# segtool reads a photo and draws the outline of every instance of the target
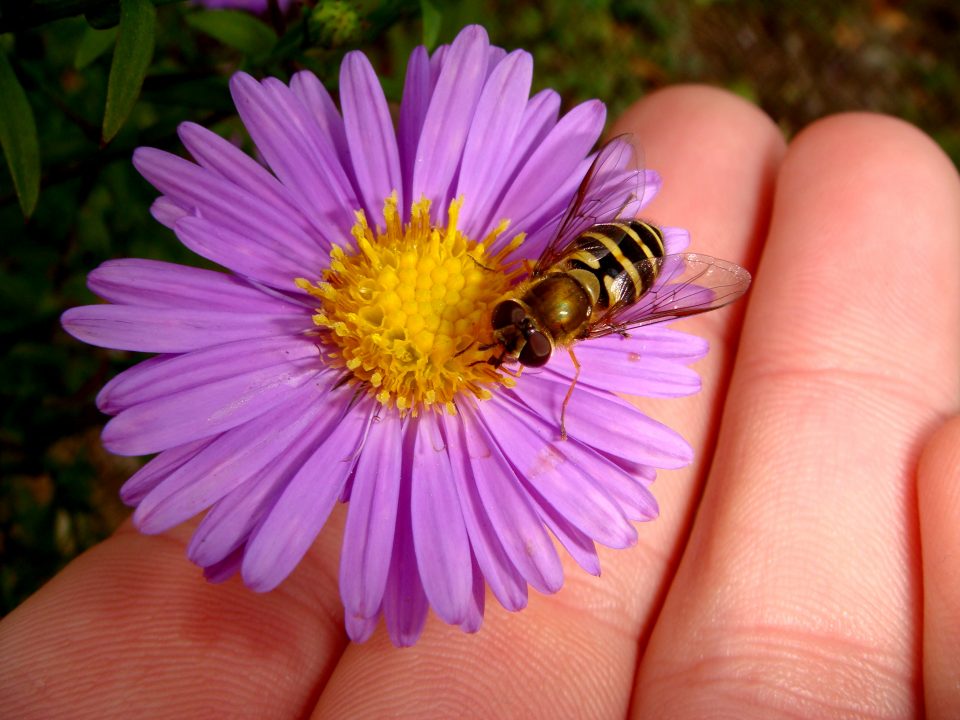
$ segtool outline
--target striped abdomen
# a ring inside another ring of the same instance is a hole
[[[595,308],[601,311],[617,303],[630,304],[649,290],[659,273],[660,263],[642,264],[643,260],[653,260],[664,257],[665,247],[663,233],[659,228],[639,220],[624,223],[616,222],[591,226],[574,241],[570,252],[560,264],[567,271],[586,271],[593,275],[599,285]]]

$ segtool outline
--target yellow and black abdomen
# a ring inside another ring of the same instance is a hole
[[[638,220],[622,223],[617,222],[594,225],[580,235],[572,244],[571,251],[563,261],[564,269],[586,271],[594,275],[599,285],[599,293],[596,299],[596,309],[602,311],[617,303],[631,304],[651,287],[659,272],[660,264],[656,262],[643,263],[647,260],[655,260],[664,256],[665,248],[663,233],[658,227]]]

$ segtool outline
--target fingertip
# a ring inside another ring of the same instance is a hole
[[[695,154],[724,146],[728,140],[741,140],[745,131],[752,146],[770,145],[779,148],[780,155],[785,151],[786,141],[782,132],[773,119],[757,105],[742,97],[724,89],[701,84],[679,84],[656,90],[634,102],[614,122],[611,134],[657,132],[657,146],[649,148],[649,152],[660,153],[657,148],[663,147],[667,153],[687,149]]]
[[[943,186],[947,193],[960,191],[960,178],[950,158],[931,137],[914,125],[902,119],[877,113],[861,112],[846,112],[825,117],[811,123],[792,140],[786,165],[803,156],[810,165],[821,164],[828,167],[851,163],[854,168],[861,166],[865,174],[886,178],[892,191],[906,189],[908,180],[923,187]]]
[[[957,269],[960,265],[960,185],[956,170],[941,149],[923,131],[897,118],[861,112],[840,114],[821,119],[802,131],[790,145],[778,175],[772,224],[762,272],[753,294],[764,292],[779,301],[760,305],[756,312],[765,314],[783,306],[778,322],[789,316],[790,333],[784,336],[790,345],[766,357],[803,357],[835,363],[837,353],[864,358],[868,370],[898,377],[901,388],[906,380],[917,381],[919,398],[936,397],[952,402],[958,390],[954,371],[960,346],[945,328],[956,328],[960,320]],[[923,369],[919,361],[940,362],[935,373]],[[757,322],[766,334],[771,322]]]

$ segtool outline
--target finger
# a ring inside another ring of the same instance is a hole
[[[657,484],[657,493],[671,483],[683,484],[687,493],[661,500],[665,517],[642,528],[641,549],[601,553],[602,578],[593,578],[568,564],[566,586],[554,597],[531,596],[528,608],[517,614],[507,613],[488,595],[485,625],[474,637],[431,621],[417,646],[403,651],[392,649],[381,630],[369,643],[348,647],[318,705],[316,717],[376,717],[402,706],[413,716],[436,717],[466,713],[478,717],[615,717],[627,711],[639,640],[649,608],[655,605],[676,539],[694,482],[692,472]],[[629,113],[617,130],[635,132],[645,145],[648,163],[666,177],[666,186],[653,208],[657,218],[681,225],[690,222],[707,240],[698,249],[744,261],[755,252],[756,231],[765,225],[765,200],[783,145],[774,125],[755,108],[725,93],[705,88],[682,88],[655,94]],[[696,447],[706,445],[709,422],[701,417],[706,399],[668,418]],[[736,317],[732,314],[708,327],[716,338],[726,337]],[[723,341],[719,351],[702,364],[713,377],[723,369]],[[688,147],[691,138],[712,138],[694,150]],[[711,397],[720,390],[711,382]]]
[[[264,595],[253,593],[235,579],[219,586],[204,582],[200,570],[186,561],[185,546],[192,528],[184,526],[162,536],[143,536],[127,525],[107,541],[85,553],[0,623],[0,705],[6,718],[129,718],[133,701],[137,717],[233,717],[286,718],[302,716],[308,712],[345,643],[335,577],[317,563],[306,563],[277,591]],[[317,542],[318,552],[335,553],[340,529],[332,527]]]
[[[902,122],[878,116],[846,115],[818,122],[792,143],[779,175],[770,234],[751,298],[715,460],[690,543],[639,672],[636,716],[702,717],[707,714],[765,717],[786,712],[810,715],[901,717],[917,715],[919,702],[919,562],[912,475],[921,441],[941,416],[956,409],[958,349],[960,194],[953,166],[927,137]]]
[[[631,132],[643,143],[648,167],[662,171],[666,187],[650,207],[650,219],[665,225],[682,224],[691,233],[691,251],[705,253],[741,264],[753,272],[768,228],[776,174],[786,148],[783,139],[769,118],[753,107],[715,89],[686,87],[663,91],[629,109],[615,125],[614,132]],[[680,558],[710,462],[746,303],[740,303],[675,323],[671,327],[703,337],[710,343],[710,354],[695,366],[702,379],[702,392],[685,400],[638,398],[634,402],[651,416],[680,432],[696,450],[693,465],[680,471],[660,471],[655,489],[662,513],[656,522],[642,528],[640,565],[643,574],[630,578],[631,591],[643,605],[636,616],[647,617],[658,599],[662,600],[662,582],[669,580]]]
[[[935,433],[924,449],[918,471],[919,510],[923,567],[923,682],[927,717],[933,720],[946,720],[960,716],[960,586],[960,455],[960,417],[955,417]]]

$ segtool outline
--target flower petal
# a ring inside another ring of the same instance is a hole
[[[501,423],[503,411],[488,401],[475,410],[465,406],[463,411],[467,425],[465,436],[467,452],[475,480],[474,485],[490,522],[511,562],[530,585],[541,592],[550,593],[558,591],[563,584],[563,569],[553,544],[530,500],[529,495],[511,467],[509,456],[505,457],[492,436],[492,428]]]
[[[664,237],[666,254],[677,254],[685,251],[690,243],[690,233],[686,229],[673,227],[661,227]]]
[[[163,532],[198,514],[276,461],[286,450],[310,425],[318,413],[315,407],[317,396],[311,387],[304,392],[254,419],[221,435],[189,461],[168,476],[166,480],[145,497],[134,514],[134,522],[143,533],[152,534]]]
[[[558,122],[531,155],[511,184],[502,202],[495,212],[495,217],[513,218],[517,222],[545,203],[555,192],[556,188],[563,186],[577,171],[592,146],[596,143],[604,124],[606,113],[603,104],[598,101],[588,101],[575,107]],[[585,169],[579,175],[582,179]]]
[[[537,500],[538,507],[541,514],[541,518],[567,552],[581,568],[590,574],[596,576],[600,576],[600,564],[595,545],[591,538],[577,528],[563,517],[552,505],[541,498]]]
[[[410,510],[411,497],[410,480],[410,468],[408,464],[401,473],[401,483],[396,530],[390,568],[382,609],[391,641],[397,647],[410,646],[416,643],[424,627],[429,607],[419,574],[415,551]],[[409,463],[410,455],[405,452],[405,456]],[[408,431],[406,441],[412,435]]]
[[[176,223],[174,229],[181,242],[195,253],[241,275],[282,291],[295,290],[295,279],[299,277],[312,277],[318,275],[327,264],[327,259],[317,259],[307,262],[292,256],[279,247],[252,241],[247,237],[203,218],[187,217]]]
[[[582,161],[570,175],[561,181],[543,203],[531,209],[527,215],[516,220],[515,227],[528,234],[523,244],[516,252],[518,256],[536,260],[544,251],[548,243],[553,240],[559,230],[559,226],[572,202],[585,174],[589,169],[591,162],[589,158]],[[497,250],[506,241],[502,237],[497,245]]]
[[[345,628],[349,637],[355,643],[362,643],[369,639],[372,635],[379,623],[379,609],[369,618],[364,618],[352,616],[348,614],[344,617]]]
[[[516,50],[495,67],[484,87],[466,141],[456,194],[465,196],[464,212],[461,219],[463,230],[470,237],[481,238],[485,236],[490,222],[489,215],[501,189],[499,180],[509,157],[526,105],[532,80],[533,62],[529,53]]]
[[[204,568],[204,576],[207,581],[214,584],[218,584],[227,581],[238,573],[241,566],[243,554],[242,546],[218,562]]]
[[[471,565],[473,582],[471,595],[465,619],[460,623],[459,627],[463,632],[474,633],[478,631],[482,625],[485,603],[485,586],[483,576],[475,559],[472,559]]]
[[[299,387],[311,381],[321,370],[315,357],[292,361],[282,360],[275,365],[248,370],[219,380],[147,401],[124,410],[107,423],[102,434],[102,440],[108,451],[121,455],[142,455],[157,452],[229,430],[257,417],[291,398]]]
[[[555,439],[553,425],[513,400],[505,393],[501,393],[491,401],[504,411],[498,414],[498,423],[489,425],[498,445],[517,467],[522,481],[533,488],[569,522],[595,540],[610,547],[623,548],[636,542],[636,531],[626,519],[620,507],[604,488],[593,479],[593,474],[603,467],[572,445]]]
[[[349,164],[349,154],[343,121],[330,94],[316,76],[311,71],[301,71],[294,74],[290,84],[292,92],[306,107],[317,124],[321,133],[334,147],[341,164],[345,169]]]
[[[403,427],[399,416],[389,413],[386,417],[372,423],[357,465],[343,538],[339,575],[341,595],[347,617],[352,619],[375,618],[381,605],[386,585],[394,539],[400,483]]]
[[[260,592],[270,591],[285,579],[301,560],[321,530],[334,506],[345,481],[356,464],[357,449],[371,418],[374,400],[366,398],[347,412],[313,454],[303,464],[249,540],[242,567],[244,582],[253,589]]]
[[[701,381],[697,372],[675,361],[645,356],[632,349],[637,344],[624,341],[631,349],[591,343],[580,343],[576,348],[576,355],[581,368],[579,383],[611,392],[650,397],[676,397],[694,394],[701,389]],[[577,373],[569,353],[559,352],[551,359],[547,371],[555,373],[568,382],[572,382]]]
[[[519,129],[510,150],[500,180],[504,186],[501,190],[501,195],[512,184],[516,175],[558,122],[561,103],[560,95],[552,89],[544,89],[529,99],[524,108]]]
[[[254,194],[208,169],[166,152],[148,147],[140,147],[133,154],[133,165],[145,178],[173,202],[212,223],[245,238],[246,242],[269,245],[307,265],[325,262],[327,255],[323,237],[315,228],[298,224],[298,218],[261,200]]]
[[[182,206],[172,199],[164,195],[160,195],[151,205],[150,210],[152,216],[163,225],[172,229],[177,220],[190,214],[190,210]]]
[[[278,314],[246,313],[132,306],[126,305],[94,305],[72,308],[66,311],[60,319],[64,329],[72,336],[88,344],[115,349],[157,353],[180,353],[242,339],[297,334],[306,329],[308,316],[288,313]]]
[[[209,566],[220,561],[236,548],[244,545],[303,464],[325,440],[348,407],[351,393],[334,391],[328,395],[318,393],[316,406],[306,410],[311,419],[307,431],[300,434],[275,462],[218,501],[203,519],[192,537],[187,553],[191,560],[202,566]]]
[[[467,447],[463,438],[465,430],[463,416],[453,417],[443,416],[441,420],[444,428],[444,436],[448,445],[451,461],[452,480],[455,484],[476,564],[498,601],[508,610],[515,611],[527,605],[527,583],[507,555],[484,508],[470,464]],[[560,564],[554,552],[555,566],[553,573]],[[538,571],[532,574],[537,577],[543,573]]]
[[[638,354],[642,360],[650,359],[667,360],[686,365],[690,364],[706,356],[709,350],[709,343],[704,338],[661,325],[655,325],[631,329],[627,337],[613,334],[590,340],[589,347],[594,348],[611,348],[615,350],[625,349]],[[586,343],[576,346],[578,352]]]
[[[486,76],[488,40],[485,30],[479,26],[467,26],[455,39],[445,60],[432,95],[419,140],[413,169],[412,198],[428,197],[432,204],[432,213],[439,224],[443,224],[451,186],[459,164],[468,132]]]
[[[336,149],[323,134],[305,107],[285,85],[269,78],[261,84],[245,73],[237,73],[231,79],[230,86],[235,105],[248,131],[270,167],[291,194],[300,209],[318,231],[331,243],[348,237],[347,233],[353,222],[353,212],[359,205],[348,177],[340,163]]]
[[[416,424],[416,437],[413,449],[413,463],[411,485],[411,519],[415,551],[420,575],[426,595],[438,616],[449,624],[459,624],[465,620],[472,593],[470,547],[455,487],[450,481],[451,475],[449,451],[443,440],[434,413],[425,413]]]
[[[291,200],[284,186],[260,164],[233,144],[210,130],[191,122],[183,122],[178,128],[178,134],[184,145],[199,165],[212,171],[224,179],[251,193],[261,202],[270,206],[276,211],[287,216],[308,233],[310,225]]]
[[[303,308],[271,296],[237,277],[223,273],[155,260],[128,258],[107,261],[89,274],[87,282],[89,289],[110,303],[157,307],[170,307],[235,312],[240,308],[247,312],[266,313],[303,312]]]
[[[370,223],[384,227],[383,202],[395,190],[398,194],[398,203],[401,208],[405,205],[396,136],[385,97],[377,76],[365,55],[355,51],[347,54],[341,64],[340,81],[340,95],[347,140],[354,173]]]
[[[417,148],[433,89],[433,84],[431,79],[430,62],[426,49],[419,45],[411,54],[408,62],[398,125],[398,145],[403,183],[402,191],[403,197],[412,198],[412,184]],[[409,208],[404,208],[404,218],[408,218]]]
[[[575,390],[566,409],[566,428],[569,435],[601,452],[633,462],[668,469],[684,467],[693,460],[692,449],[679,435],[669,428],[649,418],[624,400],[605,392],[597,392],[586,386]],[[569,385],[546,373],[538,375],[531,373],[524,376],[523,383],[516,388],[514,396],[518,401],[532,409],[537,416],[547,420],[553,438],[558,438],[562,403]]]
[[[487,53],[487,78],[491,75],[498,64],[499,65],[507,55],[506,50],[497,46],[489,46]]]
[[[126,481],[120,489],[120,496],[122,501],[129,506],[135,506],[150,492],[167,478],[173,472],[186,463],[211,442],[214,438],[208,438],[165,450],[152,459]]]

